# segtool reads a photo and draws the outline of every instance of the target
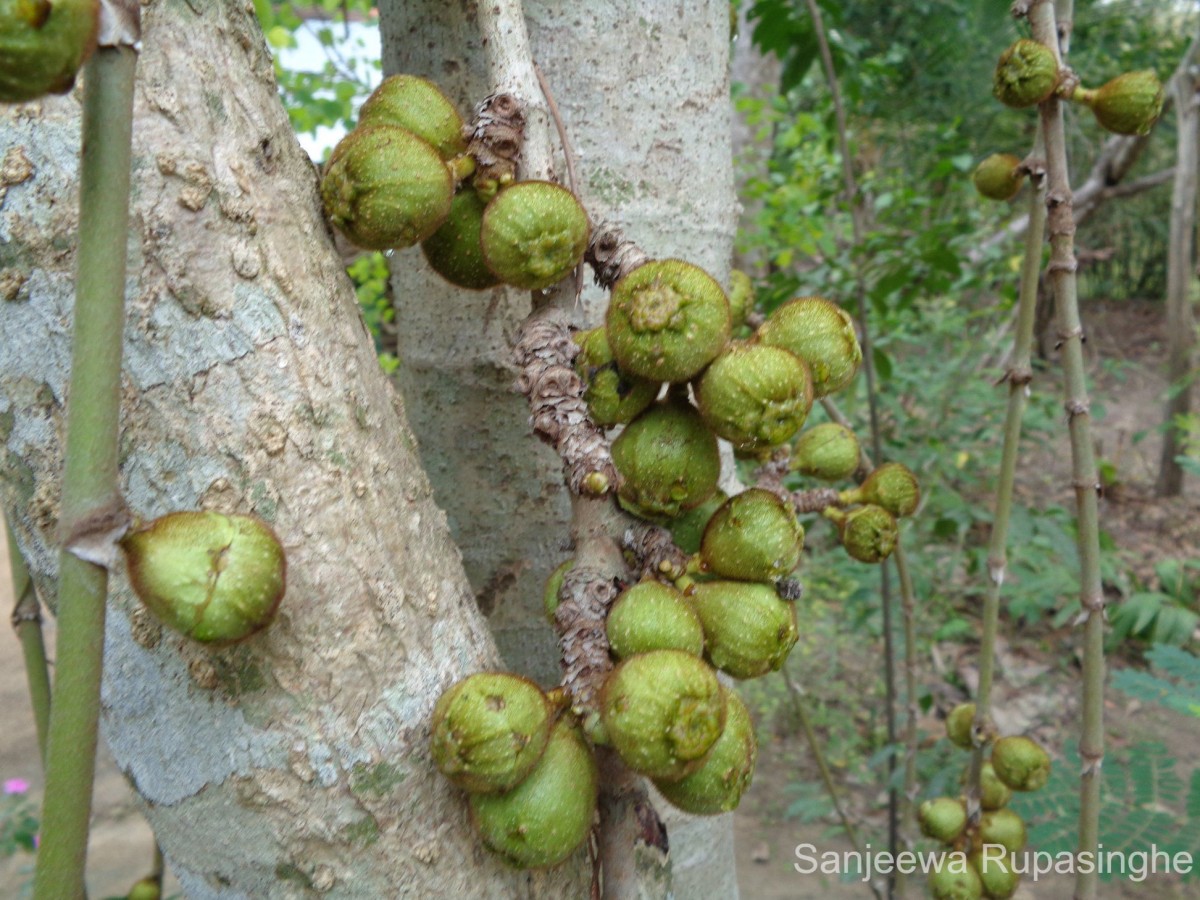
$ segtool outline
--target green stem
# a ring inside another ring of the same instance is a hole
[[[1047,154],[1047,225],[1051,248],[1048,276],[1053,286],[1064,376],[1065,407],[1068,415],[1073,484],[1076,496],[1078,544],[1081,570],[1080,593],[1084,631],[1083,650],[1082,721],[1079,751],[1082,759],[1079,851],[1095,854],[1099,841],[1100,775],[1104,753],[1103,694],[1105,675],[1104,647],[1104,598],[1100,572],[1097,475],[1091,431],[1082,342],[1083,336],[1076,293],[1074,231],[1062,101],[1053,96],[1039,107]],[[1034,5],[1029,13],[1033,37],[1058,53],[1055,7],[1045,2]],[[1076,878],[1075,900],[1092,900],[1097,896],[1097,873],[1081,866]]]
[[[11,527],[6,525],[7,541],[15,602],[12,617],[12,623],[22,647],[29,693],[33,712],[41,761],[45,764],[51,693],[50,679],[43,636],[41,609],[31,577]]]
[[[1034,187],[1030,199],[1029,226],[1026,233],[1019,291],[1017,321],[1012,360],[1006,375],[1009,389],[1001,460],[987,562],[988,582],[982,610],[982,633],[974,734],[984,734],[990,714],[1001,593],[1006,571],[1006,552],[1022,423],[1032,376],[1031,361],[1036,315],[1036,305],[1046,217],[1046,193],[1044,175],[1030,176]],[[973,820],[979,815],[980,777],[985,746],[979,742],[973,751],[968,786],[968,809]]]
[[[78,274],[73,331],[73,350],[68,409],[61,530],[68,538],[92,531],[98,520],[117,515],[121,507],[118,490],[118,435],[130,172],[133,90],[136,53],[131,47],[100,47],[85,66],[84,82]],[[68,900],[84,895],[84,873],[97,741],[107,585],[107,569],[80,559],[64,548],[59,559],[57,668],[47,743],[47,782],[43,813],[42,841],[37,860],[34,900]]]

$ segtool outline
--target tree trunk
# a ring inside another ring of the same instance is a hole
[[[1191,394],[1192,356],[1195,343],[1195,325],[1191,307],[1191,291],[1194,281],[1194,240],[1197,187],[1198,144],[1200,140],[1200,110],[1197,106],[1197,79],[1190,69],[1173,81],[1177,128],[1177,154],[1171,209],[1166,306],[1168,346],[1167,361],[1167,380],[1170,392],[1164,414],[1165,430],[1157,486],[1158,496],[1178,496],[1183,490],[1183,469],[1175,459],[1183,452],[1183,435],[1179,422],[1191,412]]]
[[[514,873],[484,849],[468,826],[463,797],[432,769],[426,752],[429,712],[440,691],[464,674],[499,662],[442,515],[421,469],[401,403],[384,377],[320,213],[315,174],[277,101],[271,61],[249,3],[164,1],[147,6],[136,105],[122,474],[126,502],[141,517],[195,507],[256,513],[273,524],[288,552],[289,588],[274,626],[242,645],[219,650],[196,645],[160,628],[140,610],[118,570],[106,638],[104,734],[114,756],[136,786],[173,871],[190,898],[462,896],[585,897],[591,874],[584,851],[554,873]],[[0,140],[0,286],[0,492],[43,596],[53,597],[62,409],[67,372],[77,198],[78,97],[4,108]]]
[[[575,155],[580,197],[594,224],[615,221],[653,257],[682,257],[703,266],[724,283],[730,265],[737,210],[733,189],[728,72],[729,5],[711,0],[690,4],[648,4],[616,0],[590,5],[585,15],[569,4],[528,0],[525,9],[534,56],[552,89]],[[542,585],[553,568],[570,554],[565,548],[568,510],[558,458],[531,439],[526,402],[512,391],[511,342],[517,326],[530,310],[529,293],[509,290],[468,292],[445,285],[412,249],[392,257],[402,391],[434,491],[463,550],[467,572],[507,665],[549,684],[559,681],[558,651],[542,610]],[[431,76],[467,111],[498,85],[487,84],[473,4],[384,0],[380,5],[385,73],[402,71]],[[736,897],[730,815],[702,820],[661,809],[669,823],[676,897]],[[601,323],[607,297],[589,287],[577,316],[580,326]],[[553,173],[532,172],[522,177],[551,178]]]

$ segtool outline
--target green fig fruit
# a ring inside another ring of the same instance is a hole
[[[424,255],[431,268],[450,283],[467,289],[478,290],[489,288],[499,284],[499,279],[486,267],[480,242],[480,234],[485,204],[473,190],[467,189],[458,192],[453,198],[448,216],[441,226],[420,244]]]
[[[681,260],[670,259],[645,262],[625,275],[614,285],[606,317],[606,326],[610,347],[621,370],[654,381],[679,383],[689,381],[707,366],[725,346],[730,337],[731,323],[729,303],[720,285],[703,269]]]
[[[148,876],[133,884],[124,900],[160,900],[162,893],[159,877]]]
[[[1009,787],[1017,791],[1036,791],[1043,787],[1048,781],[1051,769],[1051,760],[1048,754],[1037,742],[1022,736],[1010,736],[998,739],[993,747],[991,760],[997,776]]]
[[[453,181],[449,170],[433,146],[404,129],[386,125],[372,125],[354,129],[335,147],[321,182],[321,194],[329,221],[358,247],[378,250],[409,247],[431,236],[449,216],[453,197]]]
[[[1020,168],[1021,160],[1012,154],[997,153],[984,158],[975,169],[972,177],[975,188],[980,195],[986,198],[999,201],[1010,201],[1020,190],[1025,174]]]
[[[544,587],[543,600],[545,613],[550,623],[554,624],[556,611],[560,601],[559,594],[566,575],[574,565],[574,557],[560,564],[549,576]]]
[[[935,900],[979,900],[983,896],[981,880],[975,869],[969,865],[964,854],[957,852],[944,854],[936,860],[927,876],[927,883],[931,896]]]
[[[728,495],[722,490],[718,489],[713,495],[693,508],[686,510],[666,524],[677,547],[686,554],[694,554],[699,551],[704,530],[712,516],[728,499]]]
[[[477,673],[457,682],[441,695],[433,710],[431,736],[431,755],[439,770],[458,787],[473,792],[488,793],[506,791],[516,786],[530,773],[542,755],[551,731],[554,710],[540,688],[528,679],[507,673]]]
[[[813,388],[807,365],[793,354],[777,347],[738,341],[731,343],[715,358],[695,384],[696,402],[705,423],[715,434],[727,440],[739,451],[748,452],[779,446],[794,436],[804,423],[812,406]]]
[[[895,518],[886,510],[876,505],[865,505],[844,514],[837,510],[825,510],[824,514],[838,525],[841,542],[849,557],[868,564],[879,563],[892,554],[898,540],[898,530]]]
[[[1021,38],[1008,48],[1000,57],[993,78],[993,95],[1001,102],[1010,107],[1021,108],[1035,105],[1047,99],[1057,87],[1059,78],[1058,64],[1053,51],[1037,41]]]
[[[696,815],[712,815],[731,811],[737,807],[743,794],[751,783],[757,756],[757,744],[753,722],[745,705],[735,691],[722,687],[726,702],[727,715],[724,730],[700,768],[678,781],[656,781],[655,785],[667,800],[681,810]]]
[[[850,429],[837,423],[830,422],[818,425],[801,433],[793,448],[790,460],[790,468],[802,475],[824,481],[839,481],[850,477],[858,469],[860,461],[860,446],[857,438]]]
[[[581,350],[573,363],[585,386],[584,398],[594,423],[605,427],[629,422],[648,407],[658,395],[661,384],[621,372],[615,363],[603,326],[576,333],[574,339]]]
[[[1007,900],[1014,895],[1021,879],[1010,854],[977,850],[968,857],[969,864],[979,875],[984,897],[994,900]]]
[[[889,462],[877,467],[858,488],[842,493],[842,503],[847,504],[871,504],[883,508],[897,518],[912,515],[917,509],[920,499],[919,485],[915,476],[908,468],[899,463]]]
[[[973,749],[973,725],[977,706],[973,703],[963,703],[955,706],[946,717],[946,728],[947,736],[952,743],[959,747],[969,750]]]
[[[560,864],[581,845],[591,830],[597,806],[599,772],[592,752],[576,728],[563,719],[555,726],[542,757],[529,775],[514,790],[498,794],[472,794],[468,797],[472,820],[485,845],[518,868],[541,868]]]
[[[789,301],[772,312],[758,329],[757,339],[762,343],[789,351],[808,364],[813,385],[813,397],[820,398],[839,391],[852,381],[862,363],[862,353],[852,319],[842,308],[830,301],[819,297],[800,297]]]
[[[677,780],[697,770],[723,730],[726,716],[725,698],[713,670],[699,657],[679,650],[656,650],[626,658],[608,675],[601,693],[601,715],[609,741],[630,769],[656,779]]]
[[[285,591],[286,565],[284,551],[273,531],[257,517],[202,511],[186,511],[164,515],[128,533],[121,542],[133,591],[151,612],[167,626],[194,640],[221,644],[239,641],[266,627],[274,617]]]
[[[947,797],[938,797],[923,802],[918,809],[918,821],[922,834],[946,844],[952,844],[963,834],[967,821],[966,807],[960,799]]]
[[[483,257],[489,270],[504,283],[530,291],[545,289],[566,278],[581,261],[588,242],[590,227],[586,212],[572,193],[559,185],[544,181],[525,181],[503,188],[488,204],[484,212],[480,238]]]
[[[1123,135],[1146,135],[1161,115],[1165,97],[1164,87],[1154,71],[1142,70],[1119,75],[1094,91],[1077,89],[1072,97],[1090,106],[1097,121],[1107,131]]]
[[[1006,807],[1012,796],[1012,790],[999,779],[991,762],[984,762],[981,769],[980,782],[980,800],[982,809],[986,811],[993,811]]]
[[[462,132],[464,123],[455,106],[437,86],[428,80],[413,75],[397,74],[384,79],[363,104],[359,112],[358,126],[382,124],[404,128],[432,145],[445,161],[467,151]]]
[[[704,532],[701,545],[701,556],[708,569],[722,578],[748,581],[773,582],[793,571],[800,562],[805,534],[792,507],[773,492],[758,488],[751,488],[731,498],[713,514]]]
[[[96,46],[99,0],[0,0],[0,102],[12,103],[29,101],[45,95],[66,93],[72,87],[77,72]]]
[[[698,505],[715,492],[720,472],[720,458],[716,439],[705,427],[699,413],[683,399],[669,397],[652,405],[629,424],[612,444],[612,459],[621,479],[618,496],[622,506],[637,515],[652,520],[672,519],[684,510]]]
[[[984,812],[981,816],[979,824],[978,845],[983,846],[991,845],[1002,846],[1010,853],[1018,853],[1026,846],[1027,834],[1025,823],[1017,813],[1007,808]]]
[[[704,633],[699,617],[681,592],[672,586],[651,580],[645,580],[625,590],[614,603],[605,622],[611,652],[619,659],[654,650],[670,649],[683,651],[698,656],[703,655]]]
[[[736,329],[745,324],[748,315],[755,305],[755,294],[752,281],[746,272],[736,269],[731,269],[729,278],[730,286],[727,296],[730,308],[732,328]]]
[[[714,666],[738,679],[754,678],[780,669],[798,638],[798,630],[794,604],[782,600],[770,584],[732,581],[697,582],[691,589],[693,602],[704,628],[707,656]]]

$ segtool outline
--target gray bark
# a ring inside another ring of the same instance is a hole
[[[711,0],[690,4],[647,4],[613,0],[582,10],[575,5],[531,0],[525,6],[534,57],[550,84],[576,155],[580,197],[594,222],[615,221],[653,257],[682,257],[701,265],[723,282],[728,275],[736,218],[730,138],[728,5]],[[463,551],[466,569],[507,665],[549,684],[559,680],[557,647],[541,611],[542,583],[567,552],[563,547],[569,513],[558,458],[531,440],[524,401],[512,392],[511,342],[517,326],[530,310],[530,295],[517,291],[466,292],[449,287],[426,268],[418,251],[407,251],[392,258],[401,363],[400,382],[430,480]],[[487,84],[473,3],[391,2],[380,3],[385,72],[405,71],[432,77],[467,111],[490,91],[511,86]],[[736,896],[729,816],[708,820],[672,816],[670,820],[675,895],[700,898]],[[606,296],[589,286],[578,313],[579,325],[601,322]]]
[[[136,786],[170,865],[190,898],[585,896],[591,872],[584,851],[555,873],[514,873],[485,850],[468,827],[464,798],[431,768],[427,753],[429,711],[441,690],[468,672],[497,665],[497,654],[419,460],[400,400],[381,373],[351,290],[320,215],[315,176],[276,98],[271,62],[249,3],[164,0],[145,8],[145,37],[137,88],[124,393],[122,486],[130,508],[143,517],[194,507],[256,513],[274,525],[289,555],[289,588],[273,627],[232,649],[203,648],[161,629],[140,612],[118,570],[105,642],[104,735],[115,757]],[[0,489],[42,595],[52,598],[77,194],[78,96],[0,110]]]

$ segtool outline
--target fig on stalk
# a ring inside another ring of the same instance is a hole
[[[674,587],[654,580],[645,580],[624,591],[613,604],[606,621],[606,629],[611,651],[619,659],[654,650],[670,649],[683,651],[699,657],[704,651],[704,633],[699,617],[682,593]]]
[[[844,504],[872,504],[888,511],[893,516],[898,518],[912,515],[916,510],[920,500],[920,489],[915,475],[901,463],[889,462],[877,467],[858,488],[842,492],[840,501]]]
[[[673,518],[685,510],[701,503],[715,492],[720,471],[720,458],[716,439],[704,425],[699,413],[684,399],[669,397],[652,405],[629,424],[612,444],[612,459],[622,480],[617,493],[623,507],[641,517],[654,520]]]
[[[485,289],[499,284],[499,279],[486,267],[480,243],[480,235],[485,205],[474,190],[468,188],[458,192],[453,198],[448,216],[441,226],[421,244],[423,253],[431,268],[450,283],[471,290]]]
[[[545,289],[566,278],[581,261],[588,242],[590,227],[586,212],[572,193],[559,185],[544,181],[524,181],[504,188],[488,203],[483,215],[480,238],[483,257],[489,270],[504,283],[528,290]]]
[[[895,518],[886,510],[876,505],[866,505],[854,509],[847,513],[834,509],[825,509],[824,514],[838,525],[841,542],[848,555],[861,562],[870,564],[879,563],[892,554],[898,540],[898,530]]]
[[[798,638],[795,605],[781,599],[772,585],[737,581],[698,582],[692,589],[692,601],[704,627],[707,656],[714,666],[738,679],[754,678],[780,669]]]
[[[593,754],[577,729],[563,719],[555,726],[542,756],[530,774],[511,791],[497,794],[470,794],[469,801],[472,821],[487,846],[517,868],[541,868],[560,864],[583,843],[592,826],[597,804],[599,773]]]
[[[730,337],[731,321],[728,299],[719,284],[701,268],[677,259],[647,261],[622,277],[614,286],[606,317],[606,331],[613,354],[621,370],[657,382],[686,382],[703,370],[725,346]]]
[[[1024,172],[1020,169],[1021,160],[1014,155],[1005,153],[996,153],[988,156],[979,163],[972,176],[974,185],[979,194],[986,198],[999,201],[1011,200],[1019,191],[1024,178]]]
[[[1077,89],[1071,98],[1089,105],[1099,125],[1108,131],[1123,135],[1146,135],[1161,114],[1165,97],[1164,87],[1153,70],[1142,70],[1119,75],[1095,90]]]
[[[985,848],[971,853],[968,860],[970,865],[979,875],[984,897],[990,900],[1007,900],[1015,894],[1020,881],[1020,876],[1016,869],[1011,854],[1000,853]]]
[[[96,46],[99,0],[0,0],[0,102],[13,103],[29,101],[48,94],[61,94],[70,90],[80,67]]]
[[[576,333],[574,339],[580,350],[575,360],[575,368],[585,385],[584,397],[593,421],[602,426],[610,426],[629,422],[649,406],[658,395],[661,384],[621,372],[615,363],[603,326]]]
[[[982,884],[976,870],[968,864],[965,857],[960,852],[945,853],[936,860],[927,877],[927,885],[934,900],[980,900],[983,896]]]
[[[993,747],[991,760],[999,779],[1015,791],[1035,791],[1043,787],[1049,779],[1051,768],[1051,759],[1044,749],[1036,742],[1029,738],[1021,736],[1008,736],[998,740]]]
[[[839,481],[850,477],[858,469],[860,461],[860,446],[857,438],[850,429],[837,423],[830,422],[818,425],[802,432],[792,449],[789,468],[803,475],[825,481]]]
[[[736,329],[744,324],[748,315],[755,305],[755,295],[752,281],[747,273],[738,269],[732,269],[729,278],[730,288],[727,296],[729,303],[731,315],[731,326]]]
[[[1058,64],[1053,51],[1039,42],[1031,39],[1020,39],[1010,46],[1000,57],[993,76],[993,95],[1008,107],[1019,108],[1033,106],[1047,99],[1057,87],[1059,78]]]
[[[948,797],[938,797],[923,802],[918,809],[918,821],[922,834],[946,844],[953,844],[962,834],[967,822],[967,814],[965,806],[960,799]]]
[[[450,171],[433,146],[405,129],[388,125],[370,125],[353,129],[334,149],[321,182],[321,195],[328,218],[351,242],[362,248],[378,250],[409,247],[431,236],[449,216],[453,197],[453,182]]]
[[[713,514],[728,500],[728,495],[722,490],[718,489],[706,500],[666,523],[666,527],[670,530],[674,544],[686,554],[694,554],[699,551],[704,531]]]
[[[813,397],[818,398],[837,392],[849,384],[856,374],[862,362],[862,351],[850,315],[834,303],[821,297],[801,297],[789,301],[772,312],[758,329],[757,338],[761,343],[787,350],[808,364],[813,384]]]
[[[402,127],[431,144],[445,161],[467,151],[462,132],[464,123],[455,106],[435,84],[423,78],[407,74],[397,74],[384,79],[363,104],[359,112],[358,126],[382,124]]]
[[[946,730],[948,739],[957,746],[970,751],[973,747],[973,726],[976,713],[976,703],[963,703],[955,706],[947,716],[946,721]]]
[[[773,492],[758,488],[751,488],[731,498],[713,514],[704,532],[700,553],[707,568],[722,578],[749,581],[775,581],[793,571],[800,561],[805,533],[792,507]]]
[[[739,451],[747,452],[778,446],[789,440],[801,428],[812,406],[813,388],[807,365],[795,355],[778,347],[737,341],[732,343],[714,359],[695,384],[696,403],[706,424],[715,434],[727,440]]]
[[[436,703],[432,717],[431,754],[439,770],[458,787],[472,792],[487,793],[506,791],[518,785],[532,770],[544,751],[551,732],[553,708],[539,687],[528,679],[507,673],[477,673],[458,682],[445,691]]]
[[[723,730],[726,716],[726,701],[714,672],[702,658],[679,650],[656,650],[626,658],[608,675],[601,693],[601,716],[610,742],[630,769],[656,779],[677,780],[697,770]]]
[[[757,754],[757,745],[753,722],[745,705],[735,691],[722,687],[727,711],[725,728],[703,763],[695,772],[678,781],[656,781],[655,785],[667,800],[683,811],[698,815],[713,815],[734,810],[752,780]]]
[[[1018,853],[1023,849],[1027,841],[1027,830],[1024,822],[1018,814],[1007,808],[1002,808],[996,810],[984,812],[980,818],[978,840],[979,845],[999,845],[1005,847],[1009,853]]]

